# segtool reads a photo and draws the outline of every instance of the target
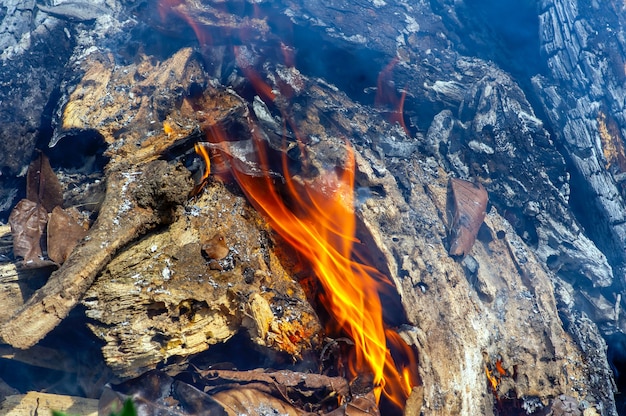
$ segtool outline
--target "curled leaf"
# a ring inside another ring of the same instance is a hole
[[[79,241],[85,236],[87,231],[83,226],[79,224],[76,218],[72,217],[68,211],[58,206],[53,209],[48,222],[47,231],[47,245],[48,257],[56,263],[61,264],[65,261]]]
[[[278,414],[288,416],[301,416],[306,413],[297,409],[282,400],[268,394],[255,389],[245,388],[229,389],[210,396],[217,402],[227,410],[228,414],[232,414],[236,415],[245,414],[251,416],[261,416],[269,414]]]
[[[14,256],[23,258],[25,267],[38,264],[42,261],[42,251],[40,241],[43,233],[45,229],[48,218],[46,210],[42,205],[27,199],[22,199],[14,208],[11,213],[9,219],[9,223],[13,239],[13,248]]]

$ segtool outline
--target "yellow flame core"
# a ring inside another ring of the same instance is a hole
[[[210,159],[207,148],[197,143],[194,146],[195,152],[201,156],[205,163],[205,170],[202,177],[199,182],[203,185],[208,178],[210,174],[211,170],[211,164]]]

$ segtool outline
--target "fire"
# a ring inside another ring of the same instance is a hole
[[[385,327],[379,293],[391,286],[390,280],[373,267],[356,260],[358,256],[355,252],[357,221],[354,209],[355,153],[346,142],[344,167],[327,170],[312,179],[296,177],[289,170],[286,153],[282,152],[278,168],[284,181],[278,179],[265,143],[256,127],[251,129],[256,150],[255,161],[261,174],[253,174],[237,169],[237,164],[228,148],[229,138],[223,130],[213,127],[208,133],[211,148],[216,150],[217,156],[232,161],[230,172],[255,208],[265,216],[270,226],[310,264],[323,289],[320,299],[332,318],[327,331],[334,334],[346,334],[354,341],[354,357],[348,366],[353,376],[372,372],[377,402],[383,393],[393,403],[402,409],[413,387],[417,384],[417,364],[412,350],[397,333]],[[287,92],[273,90],[259,75],[244,55],[240,47],[234,46],[234,51],[238,66],[264,102],[274,102],[278,93],[288,98]],[[159,11],[163,18],[168,10],[188,22],[196,32],[201,45],[210,43],[210,35],[185,11],[185,2],[181,0],[161,0]],[[207,148],[199,144],[195,149],[206,161],[207,167],[200,186],[206,181],[210,171],[210,162]],[[281,51],[288,66],[294,65],[293,50],[281,43]],[[392,100],[396,105],[397,121],[405,128],[402,115],[404,95],[398,100]],[[302,165],[307,169],[306,152],[301,140],[297,140],[303,155]],[[378,91],[383,91],[386,78],[381,74]],[[283,118],[297,135],[297,129],[283,113]],[[388,78],[395,62],[384,72]]]
[[[485,373],[488,380],[492,388],[493,392],[493,393],[497,395],[499,382],[498,378],[494,376],[491,370],[486,366],[485,367]]]
[[[502,364],[502,359],[498,358],[495,363],[495,373],[486,363],[485,367],[485,373],[489,383],[492,389],[493,394],[498,398],[499,397],[498,388],[503,378],[509,376],[509,374]]]
[[[282,173],[284,177],[284,185],[279,185],[274,175],[270,175],[270,157],[265,152],[261,137],[254,137],[259,165],[264,174],[260,176],[253,176],[232,168],[232,173],[249,200],[268,220],[272,228],[310,263],[324,290],[321,301],[333,317],[333,326],[327,329],[335,333],[342,331],[348,334],[355,344],[355,357],[349,368],[355,376],[367,369],[373,374],[377,401],[382,392],[394,403],[401,408],[416,382],[417,366],[410,348],[396,332],[385,328],[379,292],[382,281],[389,281],[377,269],[354,260],[353,245],[358,242],[355,237],[357,224],[354,209],[354,190],[355,158],[354,151],[347,143],[345,166],[340,170],[330,170],[310,180],[296,179],[289,173],[286,156],[282,157]],[[222,132],[213,131],[209,140],[224,149],[227,145]],[[389,348],[402,357],[406,367],[399,369]],[[207,152],[202,152],[203,157],[208,160]],[[281,192],[284,187],[285,195]]]
[[[211,164],[209,156],[208,151],[205,147],[200,145],[201,144],[195,143],[194,148],[195,152],[202,157],[205,163],[205,170],[202,176],[192,191],[190,196],[195,196],[199,194],[199,192],[203,189],[207,182],[210,175],[211,169]]]

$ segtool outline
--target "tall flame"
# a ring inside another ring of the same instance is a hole
[[[412,350],[395,331],[385,328],[379,293],[386,289],[383,284],[390,285],[389,279],[374,268],[356,260],[358,256],[354,251],[357,227],[354,205],[355,153],[346,142],[346,158],[343,168],[326,171],[312,180],[297,179],[290,174],[285,151],[281,161],[284,183],[277,184],[276,175],[270,171],[270,156],[265,152],[266,146],[256,129],[252,129],[258,165],[263,175],[251,175],[237,169],[233,162],[231,172],[250,201],[267,219],[272,228],[301,255],[307,259],[323,288],[322,302],[332,317],[334,326],[328,330],[335,333],[346,332],[354,342],[354,357],[349,367],[354,376],[370,371],[373,376],[377,403],[382,393],[401,409],[413,387],[417,384],[417,364]],[[185,0],[160,0],[158,10],[164,20],[169,12],[188,22],[195,32],[201,45],[208,45],[212,37],[187,10]],[[395,107],[391,120],[397,122],[406,130],[402,114],[405,94],[398,99],[388,86],[395,60],[380,74],[378,104],[391,104]],[[276,93],[254,70],[241,55],[240,48],[235,46],[234,50],[238,65],[261,98],[267,102],[276,100]],[[228,139],[223,130],[215,126],[208,134],[214,148],[222,149],[220,157],[229,158]],[[293,66],[293,52],[288,46],[280,44],[287,65]],[[203,182],[211,169],[208,152],[200,145],[195,149],[208,163]],[[397,365],[395,359],[401,357],[402,366]],[[282,96],[289,97],[287,92],[280,91]],[[301,153],[306,153],[300,140]],[[292,124],[292,130],[298,131]],[[306,165],[306,156],[302,162]]]
[[[355,260],[353,251],[357,224],[354,209],[354,189],[355,159],[354,150],[346,143],[346,160],[341,171],[329,170],[311,180],[297,180],[289,173],[286,155],[282,157],[282,172],[285,182],[278,187],[275,176],[270,173],[270,161],[261,138],[254,136],[258,165],[264,174],[260,176],[252,176],[233,168],[232,173],[249,200],[267,219],[272,228],[289,244],[310,263],[324,290],[322,302],[332,316],[336,327],[328,329],[334,332],[345,331],[354,342],[355,356],[349,367],[355,376],[369,369],[373,375],[376,399],[383,393],[401,409],[416,382],[417,366],[411,350],[396,332],[385,328],[379,291],[383,290],[381,283],[389,280],[377,270]],[[228,145],[222,131],[213,129],[209,140],[223,149]],[[405,368],[398,368],[390,351],[389,346],[402,355]]]

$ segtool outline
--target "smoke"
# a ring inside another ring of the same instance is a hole
[[[456,12],[466,25],[467,36],[462,38],[469,53],[495,62],[504,69],[516,75],[533,75],[544,71],[544,63],[540,56],[539,19],[538,5],[536,0],[468,0],[463,3],[467,6]],[[492,42],[488,46],[483,42]],[[463,27],[459,33],[463,32]]]

